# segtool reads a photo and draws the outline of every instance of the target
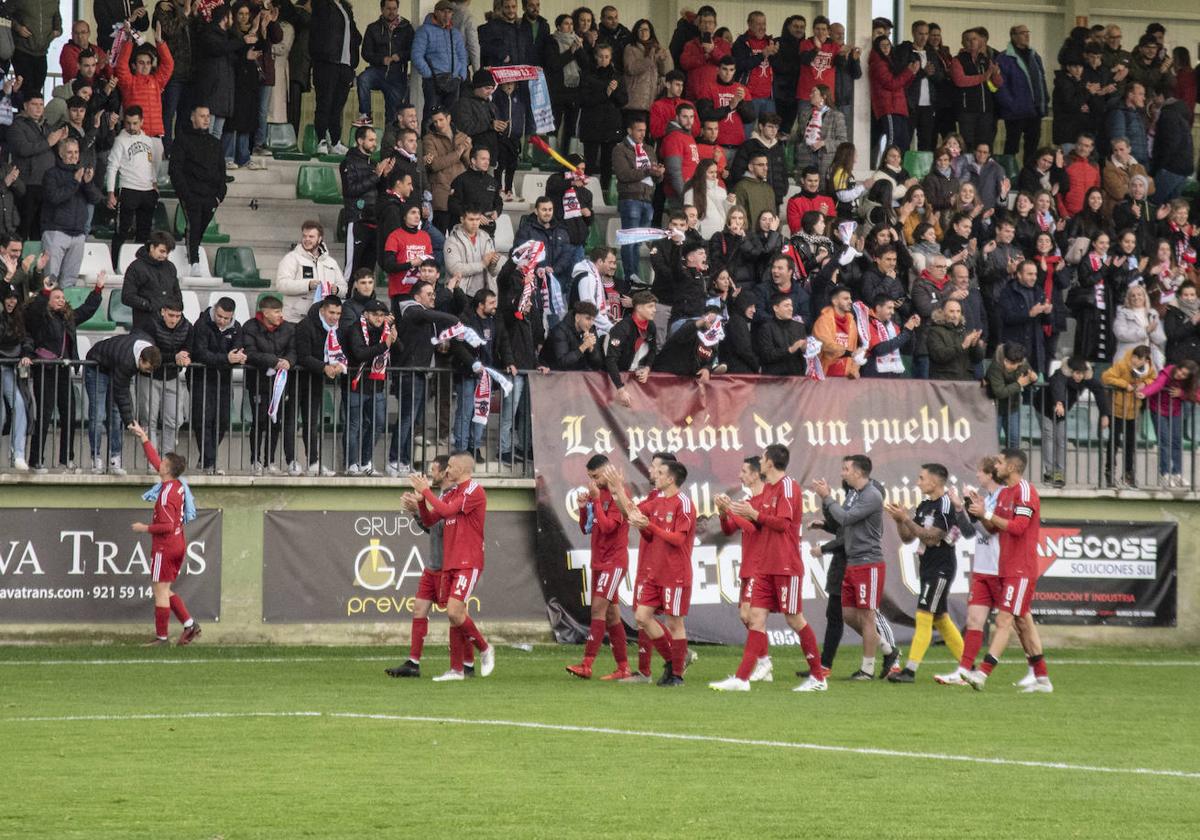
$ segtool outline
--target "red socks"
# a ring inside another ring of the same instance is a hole
[[[742,660],[736,672],[737,679],[748,680],[759,658],[765,655],[769,648],[766,634],[761,631],[750,630],[744,647]]]
[[[802,649],[809,666],[811,675],[815,678],[820,679],[824,678],[825,671],[821,663],[819,646],[811,624],[806,624],[799,634]],[[764,643],[766,638],[764,634]]]
[[[171,607],[161,607],[155,606],[155,626],[156,636],[161,639],[168,638],[169,623],[171,612]]]
[[[669,631],[663,628],[663,633],[656,639],[650,640],[654,647],[666,662],[672,662],[672,638]]]
[[[972,629],[967,629],[964,635],[964,642],[963,653],[959,663],[961,668],[969,670],[973,668],[975,660],[982,646],[983,638],[982,630]]]
[[[688,647],[688,643],[686,637],[674,639],[671,644],[672,660],[671,658],[673,675],[681,677],[686,667]]]
[[[998,660],[988,653],[985,656],[980,669],[984,675],[990,675],[995,667],[998,663]]]
[[[628,669],[627,642],[625,628],[623,623],[619,621],[607,627],[612,652],[618,668],[624,669]]]
[[[1043,655],[1040,654],[1035,656],[1027,657],[1029,665],[1033,668],[1035,677],[1043,678],[1048,676],[1047,666]]]
[[[650,638],[644,631],[639,629],[638,636],[638,672],[649,677],[651,668],[652,646]]]
[[[463,669],[463,648],[465,640],[460,628],[451,626],[449,634],[450,660],[451,670],[461,672]]]
[[[410,653],[409,658],[411,661],[419,663],[423,650],[424,641],[428,631],[429,623],[428,618],[413,618],[412,623]]]
[[[465,640],[469,640],[477,650],[482,651],[487,650],[488,644],[482,633],[478,629],[469,615],[460,626],[461,631]]]
[[[592,619],[590,623],[589,633],[587,637],[583,661],[586,665],[591,665],[595,658],[602,644],[605,632],[605,623],[604,619]]]
[[[191,619],[190,615],[182,598],[177,594],[172,594],[170,598],[170,609],[181,624],[185,624]]]

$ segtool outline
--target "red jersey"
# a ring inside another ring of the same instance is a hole
[[[448,571],[466,569],[484,570],[484,529],[486,513],[486,492],[473,480],[469,479],[446,491],[440,499],[428,488],[423,492],[419,507],[422,524],[429,528],[440,520],[445,522],[443,537],[443,570]]]
[[[629,523],[618,507],[610,491],[606,488],[601,488],[599,497],[579,507],[579,520],[581,531],[591,537],[591,569],[596,572],[628,569],[628,535]]]
[[[732,45],[722,38],[713,37],[711,50],[706,54],[700,37],[696,37],[685,44],[680,59],[680,67],[687,75],[685,94],[698,99],[698,91],[703,90],[707,84],[715,80],[721,59],[732,54]]]
[[[682,104],[695,105],[692,102],[682,97],[661,97],[652,103],[650,111],[650,121],[648,131],[652,139],[660,141],[667,135],[669,124],[675,120],[678,107]],[[700,121],[695,119],[691,132],[694,137],[699,136],[700,130]]]
[[[813,53],[809,62],[801,64],[796,93],[797,101],[805,102],[809,100],[813,87],[818,84],[825,84],[830,89],[830,100],[827,104],[834,106],[835,76],[834,61],[841,48],[830,39],[818,47],[815,41],[809,38],[799,44],[800,54]]]
[[[742,548],[739,569],[739,577],[744,580],[756,577],[758,570],[758,559],[761,542],[757,526],[752,522],[730,512],[725,512],[720,515],[720,522],[723,533],[729,536],[740,529],[742,537]],[[757,511],[760,511],[763,494],[759,493],[746,501]]]
[[[685,185],[694,173],[700,160],[697,145],[693,136],[680,129],[669,132],[662,142],[659,151],[659,158],[665,165],[669,158],[676,157],[681,159],[682,181]],[[663,182],[669,195],[675,195],[674,191],[667,181]]]
[[[801,529],[802,502],[800,489],[790,477],[785,476],[774,484],[765,484],[760,503],[757,524],[759,531],[759,553],[756,573],[790,576],[803,575],[804,567],[799,550]]]
[[[999,532],[999,545],[1000,551],[999,570],[1001,578],[1024,577],[1035,579],[1040,576],[1037,549],[1040,531],[1040,500],[1035,489],[1028,481],[1023,479],[1016,484],[1002,488],[997,499],[994,515],[1008,521],[1007,529]]]
[[[162,482],[158,498],[154,505],[152,522],[148,529],[152,539],[151,553],[160,551],[177,550],[181,548],[184,541],[183,525],[185,497],[185,492],[182,482],[175,480]],[[161,462],[159,456],[152,443],[148,440],[142,445],[148,461],[153,470],[158,470]]]
[[[696,522],[694,509],[689,496],[681,492],[673,496],[660,495],[643,501],[639,508],[651,522],[642,532],[642,546],[639,564],[647,564],[645,574],[648,579],[663,586],[690,585],[692,580],[692,566],[691,559]]]
[[[773,70],[768,57],[762,55],[763,50],[775,40],[767,34],[761,39],[752,37],[748,32],[743,35],[744,42],[749,48],[752,54],[760,58],[759,64],[750,71],[746,80],[746,86],[752,99],[773,98]]]
[[[830,218],[836,218],[836,205],[832,197],[821,195],[807,196],[803,193],[799,193],[789,199],[786,206],[786,214],[789,230],[795,233],[800,232],[802,228],[802,219],[805,213],[812,211],[817,211]]]
[[[410,232],[399,226],[388,235],[384,248],[385,256],[383,261],[385,266],[393,262],[402,267],[400,271],[388,271],[388,296],[408,295],[417,281],[420,264],[426,259],[434,256],[430,235],[424,230]]]
[[[733,82],[725,84],[716,79],[702,86],[697,95],[697,99],[710,101],[714,109],[729,109],[729,113],[720,120],[717,141],[721,146],[739,146],[745,139],[744,123],[738,113],[735,104],[735,97],[739,90],[743,92],[743,101],[749,100],[750,96],[743,85]],[[702,158],[708,156],[702,153]]]

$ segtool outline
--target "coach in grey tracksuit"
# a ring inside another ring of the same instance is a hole
[[[856,455],[844,459],[842,477],[848,487],[844,503],[839,504],[826,483],[817,482],[817,492],[822,498],[823,511],[827,521],[835,522],[840,526],[839,535],[846,555],[847,575],[856,586],[854,567],[873,567],[868,571],[862,569],[864,585],[869,587],[869,599],[857,597],[843,604],[845,623],[860,633],[863,639],[864,655],[861,669],[852,675],[852,679],[866,681],[874,678],[876,645],[885,653],[885,673],[898,654],[894,646],[879,638],[875,620],[885,578],[883,566],[882,539],[883,496],[880,486],[870,478],[871,462],[866,456]]]

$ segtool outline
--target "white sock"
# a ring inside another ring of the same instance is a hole
[[[1050,680],[1049,680],[1048,676],[1042,676],[1036,678],[1037,682],[1041,684],[1050,684]]]
[[[920,662],[915,662],[909,659],[905,666],[906,669],[915,673],[920,666]]]
[[[875,667],[875,657],[871,657],[863,656],[862,661],[861,670],[872,675]]]
[[[891,654],[894,650],[893,646],[884,641],[881,638],[878,643],[879,651],[886,656]]]
[[[757,659],[758,664],[771,664],[771,658],[768,654],[767,656],[762,656]]]
[[[1035,671],[1033,667],[1029,665],[1027,672],[1027,676],[1032,677],[1036,676],[1035,675]]]
[[[193,618],[189,617],[184,623],[183,625],[185,628],[189,628],[193,626],[195,622]]]

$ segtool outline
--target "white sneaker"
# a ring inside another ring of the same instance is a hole
[[[826,692],[828,687],[826,679],[818,679],[810,675],[802,684],[794,688],[793,691],[805,693],[810,692]]]
[[[464,673],[460,671],[449,670],[439,676],[432,678],[432,682],[459,681],[463,681],[465,678]]]
[[[479,672],[481,677],[485,677],[490,676],[494,669],[495,661],[495,650],[494,645],[489,644],[487,648],[480,652]]]
[[[374,469],[373,464],[369,463],[360,466],[360,475],[365,477],[372,476],[376,474]]]
[[[1013,684],[1016,687],[1024,689],[1033,684],[1038,680],[1032,669],[1030,669],[1025,676]]]
[[[306,475],[313,477],[318,476],[320,473],[321,465],[318,463],[313,463],[309,465],[306,471]]]
[[[653,682],[652,677],[642,674],[639,672],[634,672],[631,676],[620,679],[618,682],[626,684],[647,684]]]
[[[726,691],[749,692],[751,688],[749,680],[742,680],[736,677],[736,675],[732,675],[722,680],[708,683],[711,690],[724,692]]]
[[[329,467],[322,465],[320,468],[320,476],[325,477],[335,477],[337,474],[335,470]]]
[[[121,456],[115,456],[110,459],[109,471],[112,475],[121,476],[126,475],[126,472],[122,465],[122,460]]]
[[[280,467],[276,463],[272,463],[267,466],[266,471],[269,475],[278,475],[282,472]]]
[[[266,170],[267,166],[263,163],[253,158],[245,165],[246,170],[261,171]]]
[[[386,469],[387,476],[392,477],[398,477],[400,474],[399,466],[397,462],[388,462]]]
[[[189,269],[189,277],[199,277],[203,276],[201,266],[199,262],[191,263]]]
[[[14,470],[21,472],[26,472],[30,469],[25,459],[17,457],[13,459],[12,466]]]
[[[263,476],[263,464],[256,462],[251,464],[251,474],[255,476]]]
[[[292,461],[289,466],[288,470],[288,474],[292,476],[299,476],[303,475],[304,471],[298,461]]]
[[[341,141],[329,147],[329,153],[335,155],[341,155],[343,156],[347,154],[349,149]]]
[[[103,456],[93,456],[92,461],[92,472],[99,474],[105,472],[105,468]]]
[[[758,658],[749,680],[751,682],[773,682],[773,664],[770,656]]]
[[[352,464],[346,468],[346,475],[349,476],[356,477],[361,474],[361,470],[360,466],[356,464]]]
[[[977,691],[983,691],[987,680],[987,675],[978,670],[972,670],[966,672],[962,675],[965,682]]]
[[[1175,474],[1174,479],[1174,486],[1181,489],[1187,489],[1187,484],[1183,474]]]
[[[1022,688],[1021,693],[1053,693],[1053,687],[1048,678],[1035,679],[1034,683]]]
[[[934,681],[939,684],[944,685],[952,685],[963,686],[967,685],[966,680],[962,677],[965,672],[961,667],[953,672],[934,676]]]
[[[632,274],[629,279],[628,285],[631,287],[636,287],[642,284],[637,274]]]
[[[316,149],[317,154],[328,154],[330,150],[329,140],[323,139],[318,142]]]
[[[225,162],[225,170],[230,171],[236,170],[240,168],[238,164],[235,161],[227,159]]]

